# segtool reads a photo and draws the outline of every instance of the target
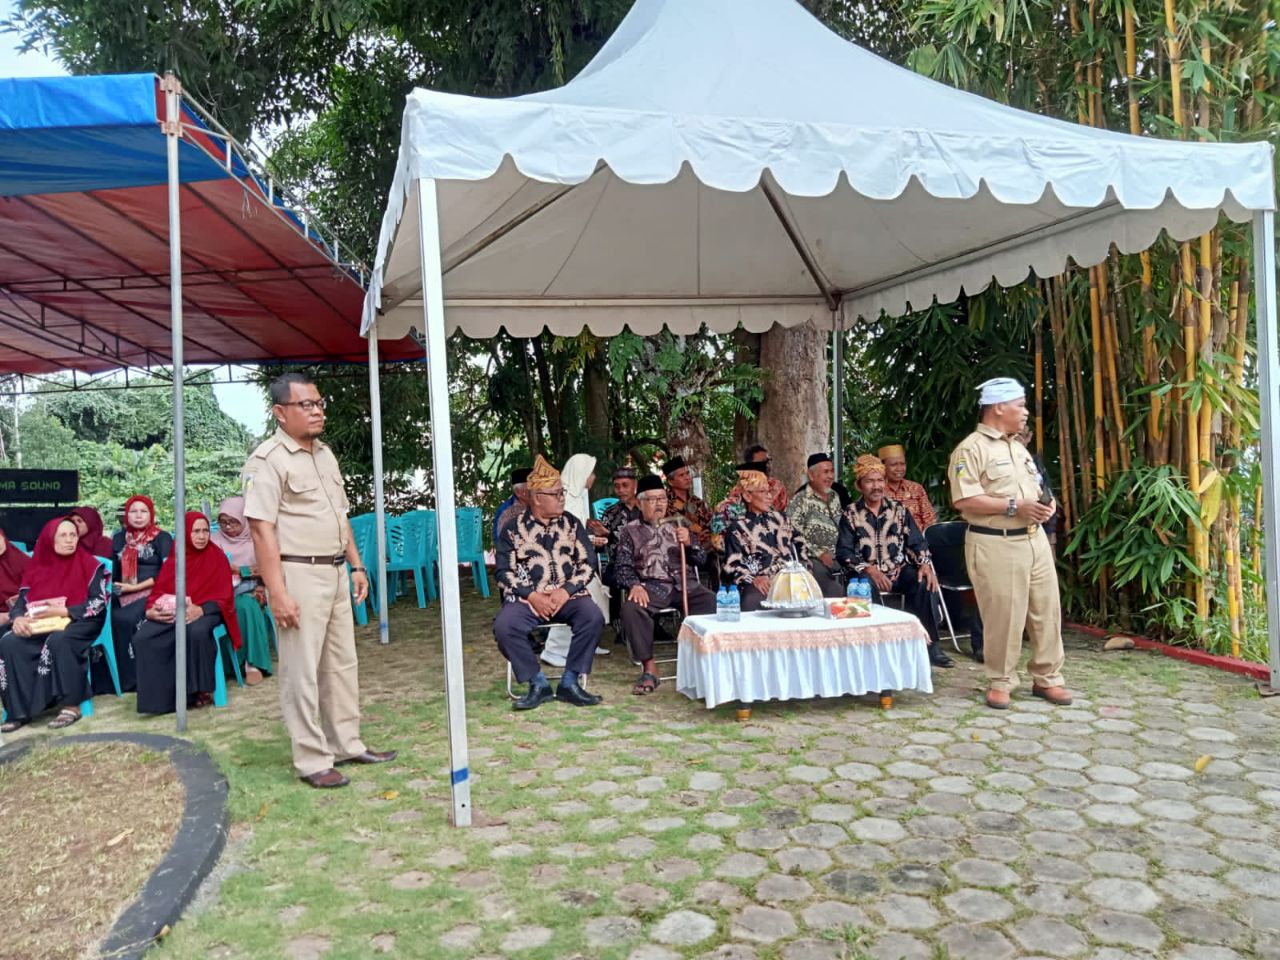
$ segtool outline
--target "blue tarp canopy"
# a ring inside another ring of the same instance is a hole
[[[155,74],[0,80],[0,373],[44,373],[70,369],[93,372],[166,363],[170,353],[169,245],[165,95]],[[184,346],[187,363],[366,360],[368,350],[358,331],[363,295],[360,271],[341,257],[339,243],[287,205],[265,180],[256,176],[236,143],[190,101],[179,98]],[[387,344],[389,357],[421,355],[412,343]]]

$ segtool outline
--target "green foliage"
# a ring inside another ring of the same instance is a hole
[[[78,470],[82,502],[100,509],[110,532],[115,513],[129,496],[140,493],[153,497],[161,524],[171,527],[173,518],[174,476],[172,434],[172,391],[162,388],[129,390],[42,392],[32,398],[20,414],[20,444],[24,467]],[[221,498],[238,492],[240,472],[254,441],[243,427],[220,410],[210,385],[187,386],[183,391],[187,414],[186,451],[186,498],[193,509],[207,499],[215,508]]]

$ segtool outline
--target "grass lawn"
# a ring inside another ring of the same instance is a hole
[[[643,701],[628,694],[637,671],[620,652],[598,660],[590,685],[606,704],[586,710],[552,702],[529,714],[512,714],[489,625],[497,605],[466,591],[463,614],[474,805],[480,827],[451,829],[438,607],[393,606],[392,646],[379,647],[374,627],[359,630],[365,739],[372,748],[401,750],[395,764],[354,770],[352,788],[312,791],[293,778],[273,681],[232,693],[230,709],[193,712],[188,735],[208,750],[229,779],[233,834],[216,885],[153,954],[160,958],[567,958],[900,958],[1052,956],[1280,957],[1280,855],[1275,854],[1280,803],[1280,703],[1260,700],[1245,681],[1143,653],[1102,654],[1094,641],[1072,636],[1067,667],[1077,705],[1056,709],[1019,693],[1013,710],[999,715],[980,706],[981,672],[968,660],[935,675],[935,696],[904,695],[887,715],[869,698],[764,705],[749,724],[735,724],[730,706],[712,712],[676,693],[671,682]],[[172,718],[139,718],[130,698],[96,700],[97,716],[71,729],[173,731]]]

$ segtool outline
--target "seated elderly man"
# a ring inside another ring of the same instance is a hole
[[[618,587],[627,593],[620,612],[624,630],[634,657],[641,662],[642,673],[632,692],[640,697],[651,693],[659,686],[654,655],[654,619],[657,612],[670,607],[684,608],[686,598],[689,614],[715,613],[716,597],[696,580],[695,568],[706,555],[688,529],[676,520],[664,521],[668,499],[660,477],[648,476],[639,482],[639,502],[642,518],[626,524],[620,532],[614,558],[615,576]],[[682,564],[681,551],[686,554]]]
[[[693,493],[693,475],[689,467],[681,456],[676,455],[663,464],[661,470],[666,481],[668,497],[667,517],[681,516],[689,528],[692,538],[703,548],[705,559],[699,568],[707,575],[708,584],[712,590],[718,589],[720,577],[716,551],[712,543],[711,525],[712,519],[711,509],[702,498]]]
[[[835,477],[831,456],[825,452],[812,454],[808,459],[807,468],[808,483],[801,488],[792,499],[787,510],[787,517],[806,542],[811,559],[810,568],[825,597],[843,597],[844,591],[838,579],[839,567],[834,559],[842,510],[841,499],[833,488]]]
[[[493,526],[493,539],[497,543],[504,527],[527,509],[529,505],[529,494],[527,486],[527,480],[531,470],[527,468],[517,468],[512,470],[510,477],[512,494],[499,507],[495,515]]]
[[[878,454],[885,467],[885,495],[889,498],[901,503],[906,507],[921,532],[937,522],[937,514],[929,499],[928,494],[924,487],[917,482],[906,479],[907,465],[904,448],[896,443],[879,448]]]
[[[726,581],[739,587],[742,611],[757,611],[767,597],[772,584],[772,578],[780,572],[786,563],[794,559],[807,565],[808,557],[804,541],[784,515],[773,508],[774,493],[765,474],[740,464],[738,485],[744,509],[730,520],[724,529],[725,556],[723,571]]]
[[[885,496],[885,465],[877,456],[863,455],[855,463],[855,480],[861,496],[845,510],[841,520],[835,558],[850,576],[869,578],[877,602],[883,592],[902,593],[908,610],[921,620],[928,633],[930,662],[937,667],[954,667],[954,661],[941,649],[933,604],[933,594],[938,588],[926,540],[905,506]]]
[[[578,682],[579,677],[588,673],[604,627],[603,615],[586,590],[591,578],[595,577],[594,552],[583,524],[565,510],[565,493],[559,473],[539,455],[527,481],[531,505],[503,529],[496,548],[496,578],[505,600],[492,628],[500,651],[511,664],[517,681],[530,684],[527,694],[514,704],[514,710],[530,710],[553,697],[550,684],[540,668],[529,640],[530,631],[543,623],[567,624],[573,632],[564,670],[554,698],[579,706],[592,706],[603,698],[587,693]]]

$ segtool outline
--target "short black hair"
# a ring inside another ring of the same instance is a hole
[[[743,462],[747,463],[751,462],[757,453],[768,452],[767,447],[759,443],[748,446],[744,451],[743,458]]]
[[[988,412],[994,408],[995,404],[983,404],[979,406],[979,417],[980,421],[984,419]]]
[[[281,374],[271,381],[269,388],[269,395],[273,405],[280,405],[287,404],[291,399],[292,385],[314,386],[316,382],[308,375],[301,372],[294,371]]]

